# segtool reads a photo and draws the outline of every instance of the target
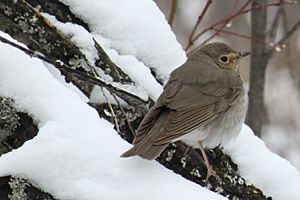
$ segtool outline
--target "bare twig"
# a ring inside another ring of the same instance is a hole
[[[221,33],[223,33],[235,36],[242,38],[248,39],[256,43],[269,46],[269,50],[270,52],[274,53],[274,51],[279,51],[286,46],[288,45],[284,43],[292,36],[292,34],[295,32],[300,28],[300,21],[298,21],[293,27],[290,31],[286,31],[286,33],[284,37],[277,43],[271,42],[266,42],[260,39],[256,38],[252,36],[242,34],[226,30],[216,29],[218,28],[213,28],[213,30],[216,30],[220,32]],[[285,30],[287,30],[287,27],[285,27]],[[269,52],[265,54],[269,55],[268,54]]]
[[[113,107],[112,107],[111,103],[108,98],[103,89],[103,87],[100,87],[103,95],[105,98],[109,108],[111,112],[112,117],[111,115],[111,117],[113,120],[117,130],[117,132],[120,132],[119,123],[114,111]]]
[[[0,37],[0,41],[1,41],[14,47],[17,48],[25,53],[30,56],[38,58],[44,61],[53,65],[60,70],[65,71],[71,73],[81,79],[89,82],[98,86],[107,88],[108,90],[112,92],[118,96],[122,96],[121,93],[126,94],[122,97],[130,97],[127,99],[122,98],[129,104],[131,104],[131,101],[137,101],[134,103],[138,102],[140,102],[136,104],[143,104],[147,103],[147,102],[132,94],[118,88],[108,83],[101,79],[100,78],[91,76],[81,71],[75,69],[70,66],[65,64],[61,61],[59,60],[55,61],[48,58],[38,53],[21,46],[1,36]]]
[[[218,29],[213,29],[217,31],[213,34],[202,43],[201,46],[205,45],[205,44],[211,40],[211,39],[220,34],[221,31],[224,30],[224,29],[230,21],[226,21],[228,22],[222,24],[222,26]],[[238,4],[237,1],[239,0],[236,0],[233,5],[232,9],[230,13],[233,13],[235,10]]]
[[[217,31],[213,34],[203,42],[202,43],[200,46],[203,46],[204,45],[216,36],[220,34],[220,32],[223,32],[223,30],[226,26],[226,23],[230,22],[229,21],[225,23],[218,29],[214,28],[211,29]]]
[[[171,7],[171,9],[169,17],[168,22],[171,27],[173,26],[173,24],[176,14],[178,3],[178,1],[176,0],[172,0]]]
[[[114,99],[117,103],[121,111],[125,118],[129,128],[132,133],[132,135],[136,135],[135,134],[134,130],[131,124],[129,119],[128,118],[128,117],[121,104],[120,103],[120,102],[117,97],[113,94],[112,95]]]
[[[286,57],[286,61],[289,73],[292,79],[295,80],[295,76],[293,72],[292,71],[291,53],[290,50],[290,42],[288,41],[284,44],[286,44],[286,52],[285,50]],[[283,22],[283,28],[285,35],[288,31],[288,22],[285,8],[283,8],[282,16]]]
[[[206,28],[199,33],[193,38],[191,39],[190,44],[190,45],[186,47],[186,50],[190,50],[189,49],[198,38],[202,36],[202,35],[208,31],[213,29],[215,27],[221,24],[223,24],[223,27],[230,21],[234,18],[242,14],[244,14],[243,11],[246,7],[250,4],[251,0],[248,0],[236,13],[229,16],[221,20],[216,22],[210,26]],[[213,37],[214,37],[219,33],[215,33]],[[206,42],[212,38],[211,36]]]
[[[247,39],[255,42],[256,43],[266,45],[271,45],[271,43],[268,43],[264,41],[257,38],[255,38],[252,36],[242,34],[226,30],[216,29],[218,28],[213,28],[213,30],[215,30],[219,32],[219,33],[223,33],[234,36]]]
[[[221,25],[221,27],[217,29],[216,30],[214,34],[213,34],[203,42],[202,43],[199,47],[203,46],[204,45],[216,36],[225,28],[226,24],[230,22],[234,18],[228,17],[226,18],[222,20],[217,22],[209,27],[205,29],[201,32],[192,40],[192,45],[194,41],[195,41],[201,36],[205,33],[210,30],[213,30],[216,26]],[[244,9],[249,5],[251,0],[248,0],[239,10],[237,13],[241,12]],[[188,53],[191,54],[197,50],[197,48]],[[190,47],[192,46],[189,46],[186,50]],[[236,16],[238,16],[237,14]]]
[[[282,15],[284,7],[283,6],[279,6],[279,8],[278,8],[272,23],[269,31],[267,35],[268,35],[269,41],[274,43],[276,38],[276,35],[278,28],[280,20],[280,18]],[[282,3],[282,0],[281,1]]]
[[[285,35],[283,38],[281,38],[277,44],[280,45],[284,44],[299,28],[300,26],[300,19]]]
[[[188,40],[188,44],[185,50],[187,50],[193,43],[192,39],[199,25],[206,13],[208,9],[212,2],[212,0],[207,0],[206,4],[201,14],[198,18],[198,19],[190,35]]]
[[[199,33],[193,38],[191,40],[191,44],[185,49],[187,50],[191,49],[190,48],[196,40],[208,31],[220,25],[223,25],[222,27],[224,28],[224,24],[226,25],[228,22],[236,18],[237,17],[247,13],[251,11],[254,11],[262,9],[273,6],[278,6],[284,4],[295,4],[295,2],[293,1],[286,1],[274,3],[270,3],[265,5],[259,6],[253,6],[249,8],[246,9],[246,8],[251,2],[251,0],[248,0],[238,11],[231,15],[223,19],[216,22],[210,26],[206,28]],[[218,32],[217,32],[213,34],[213,37],[208,37],[210,38],[206,40],[205,43],[207,42],[214,37],[220,33]],[[222,30],[222,28],[219,28],[219,30]]]
[[[287,46],[286,45],[285,42],[287,42],[292,35],[300,28],[300,20],[295,24],[294,25],[274,46],[278,48],[270,48],[266,51],[265,56],[270,57],[272,56],[274,52],[282,49]]]
[[[239,0],[235,0],[235,3],[234,1],[233,6],[230,13],[232,13],[236,10],[238,3]]]

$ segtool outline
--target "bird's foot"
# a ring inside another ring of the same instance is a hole
[[[205,181],[206,186],[209,182],[209,178],[212,176],[216,178],[220,183],[221,179],[217,174],[212,168],[209,164],[207,167],[207,173]]]

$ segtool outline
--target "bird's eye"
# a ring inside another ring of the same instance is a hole
[[[228,56],[224,55],[220,57],[219,60],[223,63],[228,63],[229,59]]]

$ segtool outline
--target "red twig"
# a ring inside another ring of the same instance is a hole
[[[215,23],[209,27],[205,29],[201,32],[191,41],[191,45],[186,48],[187,51],[191,46],[192,46],[193,42],[197,40],[199,37],[205,33],[210,30],[213,30],[215,26],[219,26],[217,25],[222,24],[222,26],[213,34],[203,42],[200,46],[200,47],[207,43],[209,41],[216,36],[219,35],[220,31],[223,30],[227,23],[228,23],[235,17],[239,15],[237,14],[243,11],[243,9],[244,9],[250,4],[251,0],[248,0],[235,14],[231,15],[228,17],[222,20]],[[188,54],[192,54],[193,52],[197,50],[197,48],[194,49],[194,50],[188,53]]]
[[[207,2],[200,16],[199,16],[197,21],[190,35],[188,40],[188,44],[186,49],[186,51],[188,47],[192,45],[193,41],[192,43],[192,39],[200,23],[205,15],[205,14],[207,11],[212,2],[212,0],[207,0]]]
[[[225,25],[226,24],[231,20],[239,15],[243,12],[243,8],[244,9],[250,4],[251,0],[248,0],[236,13],[227,17],[226,18],[219,21],[218,21],[207,28],[206,28],[199,33],[193,38],[191,39],[190,43],[186,48],[186,50],[188,50],[198,38],[208,31],[213,29],[214,27],[219,25],[221,24]],[[215,33],[213,37],[217,35],[219,33]]]
[[[295,4],[295,2],[293,1],[286,1],[274,3],[270,3],[264,6],[251,7],[247,9],[246,8],[251,2],[251,0],[248,0],[237,12],[221,20],[216,22],[207,28],[206,28],[199,33],[193,38],[191,39],[190,43],[186,48],[186,50],[188,50],[198,38],[208,31],[211,30],[215,29],[215,27],[221,24],[222,24],[222,27],[218,29],[217,30],[215,33],[202,43],[202,45],[206,43],[214,37],[219,34],[222,29],[223,31],[223,29],[227,23],[237,17],[246,13],[264,8],[264,7],[277,6],[284,4]]]
[[[248,39],[257,43],[265,45],[272,45],[268,43],[267,43],[262,40],[255,38],[251,36],[238,33],[226,30],[216,29],[218,28],[213,28],[213,30],[218,31],[216,32],[228,34],[234,36],[236,36],[242,38]]]
[[[298,21],[292,28],[292,29],[288,31],[284,37],[279,41],[276,43],[270,42],[266,42],[257,38],[255,38],[251,36],[238,33],[226,30],[222,30],[214,28],[212,29],[214,30],[220,32],[218,33],[223,33],[238,37],[248,39],[262,45],[267,45],[271,48],[270,49],[266,54],[267,55],[269,55],[270,52],[270,56],[274,51],[280,51],[287,46],[283,43],[285,42],[290,38],[292,34],[296,32],[300,27],[300,21]]]

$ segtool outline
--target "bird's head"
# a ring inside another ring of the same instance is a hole
[[[238,52],[233,49],[224,43],[218,42],[214,43],[211,43],[201,48],[200,51],[212,58],[215,63],[216,63],[218,67],[225,69],[231,69],[237,71],[237,64],[240,58],[250,55],[250,52]]]

